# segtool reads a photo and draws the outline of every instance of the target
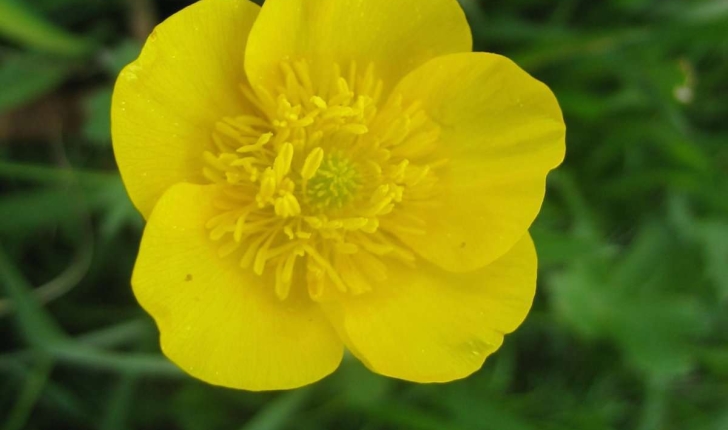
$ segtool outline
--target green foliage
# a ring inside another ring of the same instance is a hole
[[[549,178],[548,196],[533,232],[540,255],[540,287],[535,307],[521,329],[507,337],[504,347],[470,378],[445,385],[415,385],[374,375],[348,356],[336,374],[311,387],[286,393],[245,393],[209,386],[182,374],[159,353],[155,326],[134,301],[128,283],[143,224],[127,198],[114,164],[110,143],[108,107],[116,74],[139,53],[146,25],[184,6],[183,1],[0,0],[0,369],[0,429],[120,429],[246,430],[305,429],[664,430],[722,430],[728,428],[728,203],[728,31],[728,7],[723,0],[616,0],[612,2],[523,0],[504,2],[462,0],[475,36],[476,49],[506,54],[553,89],[562,106],[568,128],[568,156],[563,166]],[[59,130],[35,110],[50,98],[61,104],[52,114],[64,124]]]
[[[15,0],[1,0],[0,5],[0,34],[29,48],[38,50],[57,55],[74,57],[90,53],[92,45],[89,41],[70,33],[55,25],[33,9],[28,3]]]
[[[68,78],[72,71],[72,63],[67,61],[52,59],[40,54],[30,53],[5,55],[0,70],[0,88],[4,88],[0,95],[0,112],[4,112],[29,102],[54,90]]]

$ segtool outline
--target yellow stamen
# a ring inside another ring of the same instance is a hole
[[[318,147],[312,150],[308,155],[301,170],[301,175],[304,180],[308,180],[312,178],[316,173],[320,166],[323,160],[324,152],[322,148]]]
[[[446,159],[436,153],[440,128],[430,120],[417,101],[407,101],[395,93],[386,104],[380,101],[384,85],[377,77],[376,64],[333,65],[328,82],[314,81],[306,61],[280,63],[280,86],[274,89],[241,87],[244,96],[261,114],[222,118],[215,126],[208,150],[201,155],[204,161],[203,176],[220,187],[222,196],[214,202],[217,214],[205,224],[211,239],[219,243],[218,253],[221,258],[236,256],[243,270],[251,270],[261,277],[268,269],[273,279],[272,292],[281,300],[286,300],[294,289],[306,282],[309,297],[319,301],[328,293],[366,294],[387,278],[387,261],[394,259],[411,266],[416,260],[414,253],[396,239],[396,234],[425,234],[428,226],[410,209],[428,206],[436,195],[437,174],[447,165]]]

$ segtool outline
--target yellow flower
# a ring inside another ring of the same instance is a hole
[[[457,0],[267,0],[262,8],[246,0],[202,0],[166,20],[151,34],[139,58],[122,71],[115,88],[112,114],[115,155],[129,195],[147,222],[132,280],[135,296],[160,326],[162,351],[189,374],[214,384],[252,390],[293,388],[316,381],[337,369],[345,347],[374,372],[411,381],[442,382],[464,377],[479,369],[484,361],[525,318],[535,292],[536,256],[528,231],[543,201],[546,174],[563,159],[565,129],[558,104],[550,90],[503,56],[472,52],[470,30]]]

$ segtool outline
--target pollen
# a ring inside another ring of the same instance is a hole
[[[447,169],[447,162],[437,145],[439,129],[415,102],[406,102],[395,94],[382,101],[384,84],[377,76],[375,65],[333,64],[325,81],[313,79],[306,61],[280,64],[281,86],[275,90],[241,86],[241,93],[257,110],[256,114],[221,118],[215,126],[209,150],[202,155],[206,161],[203,176],[221,190],[216,206],[217,214],[207,222],[210,239],[218,244],[219,258],[236,258],[242,270],[251,270],[259,276],[271,275],[274,280],[272,292],[284,301],[294,288],[306,288],[310,297],[317,301],[330,294],[363,294],[388,278],[388,262],[416,265],[414,253],[396,239],[398,233],[425,234],[427,226],[416,214],[437,202],[439,177]]]

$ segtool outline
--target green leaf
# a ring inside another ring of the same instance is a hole
[[[121,430],[129,428],[132,406],[139,377],[133,374],[123,374],[119,376],[119,380],[114,387],[106,407],[105,415],[100,426],[100,430]]]
[[[49,379],[53,366],[53,362],[47,357],[40,357],[37,365],[26,379],[24,385],[19,394],[11,411],[10,411],[4,424],[1,430],[21,430],[25,427],[35,405],[39,399]]]
[[[34,191],[12,194],[0,200],[0,211],[3,215],[0,219],[0,233],[16,236],[23,236],[49,226],[56,226],[78,218],[83,209],[83,203],[78,201],[79,196],[60,188],[48,188]]]
[[[276,399],[270,402],[255,416],[244,426],[240,430],[275,430],[284,429],[292,420],[295,415],[304,405],[311,396],[312,390],[310,387],[306,387],[280,394]]]
[[[387,397],[392,390],[394,385],[392,380],[373,373],[356,360],[351,354],[346,353],[342,364],[338,370],[336,383],[337,398],[343,402],[364,406],[369,406],[376,405],[383,398]]]
[[[0,201],[0,213],[6,214],[0,220],[0,233],[16,236],[21,236],[39,229],[57,225],[76,220],[81,216],[102,211],[105,215],[102,220],[100,232],[104,239],[110,238],[127,222],[138,219],[138,215],[127,196],[120,177],[116,174],[50,167],[49,166],[12,163],[0,161],[0,178],[5,177],[49,186],[32,189],[10,194]]]
[[[697,224],[698,239],[703,243],[706,262],[706,268],[705,272],[713,281],[720,291],[720,295],[723,300],[728,299],[728,221],[719,220],[701,222]]]
[[[534,226],[530,230],[532,236],[538,252],[539,261],[539,265],[543,267],[558,264],[566,263],[585,256],[608,252],[609,248],[602,245],[600,242],[568,233],[557,232],[540,226]]]
[[[0,160],[0,177],[40,184],[45,184],[58,185],[71,183],[77,179],[82,185],[97,186],[102,186],[110,182],[119,180],[118,174],[114,173],[99,172],[64,168],[39,164],[33,164],[12,162]]]
[[[0,248],[0,285],[4,286],[7,298],[11,300],[14,306],[16,318],[20,332],[29,344],[42,349],[66,339],[66,335],[57,324],[47,311],[33,296],[32,287],[11,261],[1,246]]]
[[[68,341],[51,345],[46,348],[49,354],[59,361],[85,369],[91,368],[119,372],[125,374],[145,374],[157,376],[174,378],[185,377],[183,372],[164,357],[159,354],[143,353],[118,353],[96,349],[79,343]]]
[[[6,55],[0,66],[0,109],[0,113],[4,112],[33,101],[43,95],[52,91],[67,79],[73,71],[73,64],[68,61],[52,59],[36,53]]]
[[[659,378],[683,374],[691,369],[696,360],[694,342],[706,333],[708,325],[705,309],[697,299],[689,295],[670,292],[682,290],[682,285],[674,286],[670,282],[682,282],[678,272],[682,269],[692,271],[692,266],[681,267],[663,263],[667,257],[679,258],[682,244],[671,240],[664,228],[653,225],[642,226],[642,233],[632,244],[627,252],[618,259],[589,256],[578,260],[562,272],[554,275],[549,279],[554,310],[576,333],[587,339],[607,339],[617,345],[630,365],[648,375]]]
[[[84,102],[84,108],[86,116],[86,121],[83,130],[84,136],[96,144],[108,147],[111,143],[111,137],[110,130],[111,124],[110,115],[112,92],[111,88],[103,88],[93,93]]]
[[[27,47],[66,57],[77,57],[86,55],[92,52],[93,45],[89,41],[74,35],[55,25],[31,9],[27,2],[20,2],[13,0],[0,0],[0,34]]]

